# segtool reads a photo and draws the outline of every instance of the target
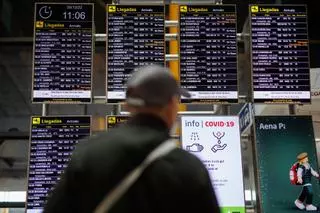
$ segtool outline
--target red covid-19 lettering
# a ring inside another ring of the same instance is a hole
[[[206,127],[224,127],[224,125],[225,125],[223,121],[206,121],[205,124]]]
[[[203,124],[207,127],[232,127],[236,124],[232,121],[228,122],[218,121],[207,121]]]

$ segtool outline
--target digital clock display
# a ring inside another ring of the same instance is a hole
[[[34,51],[32,103],[90,103],[92,99],[92,68],[93,46],[93,4],[72,4],[36,3],[35,8]]]
[[[72,19],[81,20],[85,20],[86,16],[86,13],[84,12],[64,12],[63,15],[64,15],[64,19]]]
[[[91,21],[94,19],[92,18],[93,12],[93,5],[89,4],[66,4],[54,3],[56,4],[37,3],[36,6],[36,19],[39,20],[57,20],[55,21],[72,20],[72,19],[79,20]]]

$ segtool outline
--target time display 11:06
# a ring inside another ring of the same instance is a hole
[[[72,19],[81,20],[85,20],[86,18],[86,14],[85,12],[81,12],[77,11],[78,12],[63,12],[63,15],[64,19]]]

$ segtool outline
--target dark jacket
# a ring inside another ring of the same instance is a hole
[[[91,213],[109,191],[131,171],[138,166],[151,151],[164,141],[169,138],[169,130],[163,121],[156,117],[149,115],[138,115],[129,120],[127,124],[98,135],[93,136],[89,139],[81,144],[73,154],[72,159],[61,180],[51,195],[45,208],[44,213]],[[206,169],[202,163],[194,156],[180,149],[176,149],[166,156],[158,160],[148,167],[140,178],[114,206],[111,211],[113,213],[126,213],[130,212],[143,213],[214,213],[219,212],[219,210],[212,186]]]

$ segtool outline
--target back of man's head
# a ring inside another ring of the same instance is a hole
[[[167,68],[157,65],[149,65],[151,66],[140,67],[133,73],[131,78],[127,81],[126,103],[130,106],[135,107],[162,107],[169,103],[172,97],[180,97],[180,95],[187,97],[190,97],[189,91],[179,88],[178,82],[177,82],[174,77]]]
[[[188,91],[180,88],[178,83],[168,69],[162,66],[156,65],[151,65],[149,66],[141,67],[134,71],[131,78],[127,81],[126,103],[129,108],[130,112],[147,112],[159,115],[166,120],[172,120],[176,116],[177,106],[179,102],[180,96],[191,97]]]

